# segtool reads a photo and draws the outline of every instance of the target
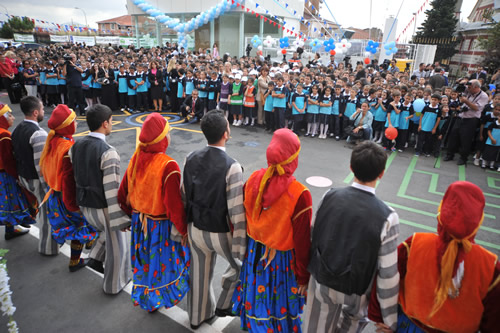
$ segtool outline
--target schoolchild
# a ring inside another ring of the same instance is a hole
[[[127,92],[128,98],[128,111],[132,113],[137,113],[140,111],[136,111],[136,103],[137,95],[136,88],[137,90],[136,79],[136,73],[135,68],[136,67],[132,66],[129,68],[129,72],[127,75],[127,84],[128,88]]]
[[[332,97],[332,112],[330,118],[330,137],[334,137],[338,141],[340,140],[341,130],[340,122],[343,115],[340,112],[340,108],[343,103],[342,89],[340,85],[335,85],[334,89],[335,93]]]
[[[181,81],[182,85],[184,88],[183,96],[184,100],[190,96],[191,96],[192,92],[195,88],[195,79],[193,76],[193,70],[189,69],[186,71],[186,75]]]
[[[482,168],[485,168],[489,166],[490,169],[494,169],[495,163],[499,159],[500,145],[500,104],[496,104],[492,114],[496,117],[496,120],[489,125],[488,130],[488,140],[487,138],[482,158]]]
[[[233,118],[232,125],[237,127],[242,125],[243,121],[243,111],[242,109],[243,105],[243,101],[244,87],[241,81],[241,75],[237,73],[234,77],[234,82],[230,86],[228,102],[230,105],[230,113]]]
[[[247,126],[251,125],[253,127],[255,124],[255,118],[257,117],[256,110],[255,105],[256,107],[256,97],[257,89],[254,84],[255,82],[254,78],[249,77],[246,85],[244,89],[244,96],[243,107],[244,111],[245,121],[244,125]]]
[[[441,150],[443,140],[449,128],[450,122],[449,110],[449,106],[447,105],[442,105],[441,108],[441,119],[438,126],[437,131],[433,145],[433,153],[434,157],[438,158]]]
[[[145,111],[149,110],[148,103],[147,93],[148,95],[147,75],[146,66],[141,64],[142,65],[138,65],[138,72],[135,79],[136,86],[137,100],[137,110]]]
[[[272,93],[273,100],[273,104],[275,120],[275,129],[285,128],[285,112],[287,105],[287,96],[289,92],[284,83],[284,79],[282,76],[278,76],[275,78],[277,83]]]
[[[412,102],[412,95],[408,92],[404,97],[404,101],[400,107],[401,112],[399,122],[398,136],[396,139],[396,147],[398,152],[402,152],[407,147],[408,143],[408,135],[409,131],[410,119],[414,117],[414,112]]]
[[[46,91],[48,96],[48,100],[47,104],[51,107],[55,107],[58,103],[58,75],[57,71],[53,66],[51,62],[47,62],[46,67],[47,65],[46,80]]]
[[[399,132],[400,115],[401,111],[400,96],[400,92],[395,90],[395,94],[390,102],[387,107],[387,118],[384,128],[385,126],[383,137],[382,146],[387,150],[396,151],[396,141],[387,139],[385,135],[385,130],[390,127],[395,127]]]
[[[207,76],[206,72],[202,71],[200,72],[199,73],[199,79],[196,80],[195,83],[196,88],[199,92],[199,96],[200,100],[202,103],[202,108],[204,112],[205,113],[208,106],[208,83]]]
[[[273,100],[272,93],[274,89],[274,82],[269,80],[268,84],[268,88],[262,96],[262,104],[264,105],[263,110],[264,108],[265,124],[265,128],[266,132],[271,132],[275,130],[275,126],[273,110]]]
[[[91,69],[91,63],[87,61],[85,69],[81,74],[82,76],[82,88],[86,104],[87,104],[87,108],[93,105],[92,90],[92,76],[90,71]]]
[[[305,136],[309,136],[309,135],[313,138],[315,137],[318,129],[319,114],[319,110],[320,106],[319,107],[320,100],[319,89],[318,85],[313,85],[311,89],[311,93],[308,97],[307,109],[306,113],[307,119],[307,132]]]
[[[300,137],[300,125],[304,118],[306,111],[306,101],[307,97],[304,93],[302,84],[298,84],[296,88],[296,92],[292,93],[292,108],[293,126],[293,130],[296,135]]]
[[[433,137],[436,133],[441,117],[441,111],[439,105],[439,103],[441,96],[440,94],[432,94],[430,101],[430,105],[425,106],[423,110],[418,129],[418,141],[415,156],[419,156],[423,152],[427,157],[430,156],[431,151],[433,142]]]
[[[328,86],[324,90],[324,92],[320,99],[319,117],[320,129],[318,138],[322,139],[326,139],[329,125],[329,120],[331,115],[332,107],[333,102],[331,92],[332,88]]]
[[[381,96],[377,99],[377,105],[373,108],[375,109],[374,116],[374,121],[373,130],[375,134],[373,141],[377,143],[381,143],[384,136],[384,125],[387,119],[387,113],[391,111],[390,102],[391,100],[389,92],[385,90],[381,92]]]
[[[227,74],[223,74],[222,78],[222,82],[220,85],[218,109],[222,110],[225,114],[225,117],[228,118],[229,116],[229,106],[228,101],[231,89],[231,84],[229,81],[229,75]]]
[[[211,78],[208,82],[208,101],[207,110],[209,111],[217,108],[220,92],[220,81],[218,78],[218,74],[216,71],[212,71],[211,74]]]
[[[127,103],[128,87],[127,78],[127,74],[123,65],[121,66],[120,67],[119,72],[115,72],[117,76],[116,82],[118,82],[119,104],[121,111],[125,111]]]

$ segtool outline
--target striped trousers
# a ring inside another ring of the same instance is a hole
[[[100,261],[104,263],[104,278],[103,289],[106,294],[118,294],[128,283],[132,278],[130,255],[129,250],[130,242],[127,240],[126,233],[119,230],[111,230],[108,209],[98,209],[85,207],[81,207],[82,212],[89,223],[98,231],[99,235],[90,253],[90,258]]]
[[[191,283],[190,290],[188,294],[188,314],[192,325],[198,325],[215,314],[215,303],[214,292],[212,286],[213,275],[217,254],[223,257],[228,261],[229,266],[222,277],[222,291],[216,306],[219,309],[231,309],[232,304],[231,300],[238,281],[241,268],[241,263],[232,257],[231,252],[232,237],[231,233],[213,233],[201,230],[195,227],[193,223],[189,223],[188,228],[188,234],[191,251],[191,258],[190,279]]]
[[[320,284],[311,276],[308,288],[306,316],[304,320],[305,324],[304,328],[304,332],[312,333],[321,332],[348,333],[361,332],[368,323],[367,317],[369,293],[361,296],[357,295],[347,295]],[[371,291],[371,284],[368,290]]]
[[[47,208],[47,203],[40,207],[36,219],[37,223],[36,224],[39,229],[39,237],[38,252],[44,255],[57,255],[59,251],[59,247],[56,241],[52,237],[52,233],[51,226],[48,219]],[[19,175],[19,180],[23,187],[31,192],[36,197],[39,204],[42,202],[45,196],[45,192],[43,188],[40,180],[36,179],[26,179],[20,176]]]

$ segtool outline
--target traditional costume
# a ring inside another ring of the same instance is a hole
[[[309,190],[295,179],[293,174],[297,167],[300,148],[300,142],[296,134],[288,129],[279,129],[274,134],[267,151],[268,168],[259,170],[252,174],[245,185],[245,199],[244,203],[247,222],[248,248],[242,267],[240,279],[233,297],[233,312],[240,316],[242,329],[254,332],[301,332],[301,315],[306,298],[298,293],[299,285],[306,286],[309,279],[308,267],[310,244],[310,228],[312,213],[312,199]]]
[[[181,176],[179,167],[175,160],[165,154],[169,141],[167,137],[170,127],[168,122],[158,113],[152,113],[146,118],[139,137],[140,144],[132,158],[126,173],[122,181],[118,195],[120,205],[125,212],[132,217],[131,255],[132,259],[133,279],[132,299],[135,304],[148,311],[152,312],[163,306],[169,308],[180,302],[189,289],[189,276],[190,252],[188,246],[182,246],[178,239],[174,239],[174,235],[187,235],[187,225],[185,221],[185,213],[180,190]]]
[[[39,160],[44,147],[47,136],[47,132],[39,126],[38,122],[32,120],[24,119],[15,129],[12,134],[12,144],[14,155],[16,162],[16,167],[20,184],[34,196],[39,203],[43,202],[47,190],[47,186],[40,169]],[[52,232],[48,217],[47,207],[44,205],[39,210],[37,217],[37,225],[39,229],[39,237],[38,252],[44,255],[57,255],[59,250],[58,244],[52,237]]]
[[[11,126],[7,120],[11,111],[9,105],[0,104],[0,196],[0,225],[6,226],[5,235],[5,239],[10,239],[27,232],[14,229],[14,226],[22,224],[33,224],[37,221],[30,215],[30,206],[26,197],[22,190],[19,186],[16,181],[18,177],[12,149],[11,133],[7,129]]]
[[[374,188],[354,182],[351,186],[339,189],[331,189],[325,194],[318,210],[313,228],[310,263],[308,268],[312,275],[309,283],[305,327],[305,332],[360,332],[365,326],[370,294],[373,281],[377,282],[377,288],[372,296],[378,299],[381,305],[382,321],[395,332],[397,321],[397,301],[399,282],[399,275],[397,269],[397,249],[399,229],[399,221],[397,213],[376,197]]]
[[[62,245],[67,240],[71,240],[71,255],[69,269],[73,272],[86,265],[80,257],[84,244],[91,242],[97,237],[96,231],[87,221],[76,204],[75,191],[75,183],[73,169],[68,153],[74,142],[72,135],[76,129],[76,113],[63,104],[59,104],[53,111],[48,123],[50,129],[40,160],[41,171],[49,189],[45,198],[48,209],[48,216],[52,231],[52,237],[57,243]]]
[[[243,177],[241,165],[226,154],[225,147],[211,146],[210,145],[187,156],[183,174],[183,189],[185,194],[188,234],[192,257],[190,275],[191,286],[188,295],[188,311],[191,325],[194,329],[215,315],[221,316],[231,314],[231,301],[239,276],[241,264],[238,260],[243,261],[246,247],[246,223],[243,202]],[[217,254],[228,260],[229,266],[222,277],[222,291],[216,306],[211,285]]]
[[[131,278],[130,257],[128,251],[129,246],[126,235],[122,230],[130,226],[130,219],[119,207],[117,195],[120,183],[120,157],[115,148],[106,143],[104,133],[92,132],[87,136],[76,142],[68,152],[73,166],[76,184],[76,202],[89,224],[99,232],[99,236],[94,245],[90,254],[91,262],[88,263],[90,267],[103,271],[104,275],[104,282],[103,289],[106,294],[118,294],[127,284]],[[104,262],[104,269],[101,268]]]
[[[445,194],[438,210],[438,234],[428,233],[415,233],[398,247],[398,267],[401,278],[399,301],[398,332],[492,332],[498,332],[500,325],[500,266],[496,255],[474,243],[474,238],[482,223],[484,216],[485,199],[480,187],[468,182],[459,181],[450,185]],[[370,306],[370,319],[380,321],[378,304],[374,302]]]

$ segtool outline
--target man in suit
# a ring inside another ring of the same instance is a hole
[[[482,78],[484,82],[486,82],[487,76],[486,72],[484,71],[482,66],[478,66],[476,70],[476,72],[472,73],[469,79],[469,80],[478,79]]]
[[[199,122],[203,116],[203,105],[201,99],[198,97],[199,93],[195,88],[192,92],[191,96],[187,97],[181,107],[182,116],[186,118],[184,122],[189,122],[192,118],[194,122]]]

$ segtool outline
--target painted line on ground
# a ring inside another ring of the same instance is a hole
[[[235,317],[228,317],[218,318],[210,325],[205,323],[196,330],[191,330],[188,313],[176,305],[168,309],[164,307],[160,308],[157,312],[161,313],[165,316],[193,332],[208,333],[221,333],[226,327]],[[66,243],[58,249],[62,254],[69,258],[71,257],[71,250],[69,245]],[[39,228],[32,224],[29,230],[29,234],[39,240]],[[127,294],[131,295],[133,282],[131,280],[123,289]],[[104,279],[104,275],[88,267],[84,268],[88,270]]]

